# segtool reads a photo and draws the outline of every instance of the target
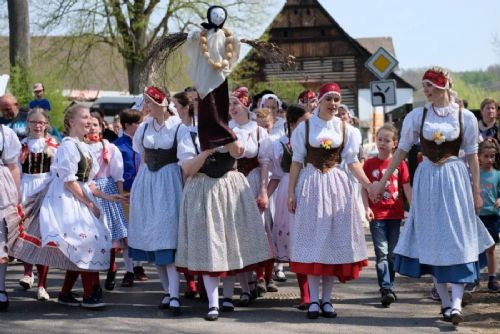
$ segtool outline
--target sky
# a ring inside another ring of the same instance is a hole
[[[334,0],[319,0],[322,5],[349,35],[355,38],[366,37],[392,37],[400,69],[407,69],[437,65],[445,67],[453,71],[484,70],[491,64],[500,64],[500,0]],[[277,14],[285,2],[281,0],[281,5],[273,8],[273,12]],[[495,49],[495,36],[497,36],[497,45]]]

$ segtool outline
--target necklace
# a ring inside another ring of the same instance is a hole
[[[201,42],[201,50],[209,65],[211,65],[216,71],[220,71],[221,69],[229,67],[229,63],[233,56],[233,49],[234,51],[233,42],[233,36],[231,32],[226,28],[222,28],[223,31],[226,38],[226,54],[221,62],[215,62],[210,56],[207,43],[208,42],[207,35],[207,30],[203,30],[201,33],[200,44]]]
[[[433,104],[431,104],[432,109],[435,115],[442,118],[447,117],[451,112],[452,111],[447,111],[446,113],[442,115],[437,112]]]
[[[153,129],[157,132],[159,132],[164,126],[165,128],[165,123],[164,121],[162,125],[161,126],[156,120],[155,118],[153,121]],[[156,129],[156,124],[158,123],[159,127],[160,128]]]

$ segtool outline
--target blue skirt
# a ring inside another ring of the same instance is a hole
[[[440,266],[421,264],[418,259],[403,256],[395,253],[394,266],[395,271],[402,275],[415,278],[419,278],[423,275],[431,275],[436,278],[438,283],[473,283],[479,280],[480,272],[480,268],[484,267],[487,263],[486,252],[480,254],[478,261],[469,263],[446,266]]]
[[[129,247],[128,251],[131,258],[135,261],[144,261],[152,263],[156,265],[167,265],[171,264],[175,262],[175,249],[166,249],[154,251],[146,251]]]

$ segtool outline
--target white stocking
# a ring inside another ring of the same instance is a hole
[[[176,268],[174,264],[173,263],[166,266],[167,275],[168,275],[170,298],[171,297],[170,305],[174,307],[179,307],[180,305],[178,301],[174,300],[172,302],[172,298],[179,298],[179,292],[180,278],[179,273]]]
[[[319,301],[319,287],[321,276],[307,275],[308,282],[310,295],[310,299],[311,303],[314,302],[318,303]],[[308,309],[311,311],[319,311],[319,306],[317,305],[313,305]]]
[[[203,275],[203,279],[205,287],[209,301],[209,308],[215,307],[219,308],[219,295],[218,291],[219,279],[218,277],[211,277],[207,275]],[[213,312],[217,314],[219,313]]]
[[[434,284],[439,295],[440,295],[442,307],[443,308],[451,307],[451,302],[450,297],[448,292],[448,288],[446,283],[438,283],[436,279],[433,276]]]
[[[464,291],[465,285],[463,284],[453,284],[451,285],[452,291],[452,308],[455,309],[461,310],[462,308],[461,303],[462,305],[462,299]]]

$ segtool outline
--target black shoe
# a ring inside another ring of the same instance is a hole
[[[238,303],[238,306],[242,307],[246,307],[249,306],[252,300],[252,296],[248,293],[247,292],[243,292],[240,296],[240,299]]]
[[[184,298],[188,299],[192,299],[197,298],[195,297],[199,294],[198,293],[197,291],[187,290],[184,294]]]
[[[325,317],[326,318],[335,318],[337,317],[337,313],[336,312],[333,308],[333,305],[329,302],[325,302],[320,305],[321,312],[321,316]],[[329,305],[332,307],[332,311],[325,311],[324,308],[325,305]]]
[[[106,306],[102,299],[98,298],[93,294],[92,296],[87,298],[83,298],[81,305],[82,308],[91,309],[100,309]]]
[[[66,294],[60,293],[59,292],[58,299],[58,303],[61,304],[69,306],[73,306],[73,307],[82,305],[81,304],[81,302],[75,298],[73,294],[71,293]]]
[[[103,292],[102,288],[98,285],[97,284],[93,286],[93,291],[92,296],[99,300],[103,299]]]
[[[390,305],[391,304],[397,300],[397,297],[395,293],[390,289],[383,289],[383,288],[380,290],[381,294],[381,304],[385,307],[389,307]]]
[[[108,270],[107,275],[105,282],[105,289],[109,291],[113,290],[115,286],[116,272],[110,271],[109,272]]]
[[[230,298],[224,298],[222,302],[221,312],[232,312],[234,311],[234,307],[233,300]],[[224,303],[229,303],[232,305],[224,305]]]
[[[457,325],[465,321],[462,313],[460,310],[454,308],[454,309],[451,310],[450,317],[451,322],[456,326]]]
[[[214,321],[218,320],[219,315],[218,313],[219,309],[216,307],[211,307],[210,309],[209,307],[209,312],[204,318],[205,320],[210,321]],[[209,313],[213,311],[217,311],[217,313]]]
[[[175,297],[171,297],[170,300],[170,304],[169,309],[173,316],[179,316],[181,313],[181,304],[179,298]],[[171,302],[173,301],[177,301],[179,305],[180,306],[172,306]]]
[[[9,305],[9,301],[8,296],[6,292],[7,291],[0,291],[0,294],[4,294],[7,298],[7,300],[2,302],[0,302],[0,312],[6,312],[8,309]]]
[[[318,302],[311,302],[309,305],[307,313],[307,318],[312,319],[318,319],[320,314],[319,310],[317,311],[310,311],[311,306],[314,305],[318,305],[318,307],[320,306]]]
[[[134,274],[131,272],[127,272],[124,276],[123,281],[122,279],[121,286],[124,287],[132,287],[134,284]]]
[[[145,274],[144,269],[142,266],[137,266],[133,268],[134,271],[135,279],[139,281],[146,281],[149,279],[147,275]]]
[[[444,307],[446,308],[441,308],[441,312],[443,319],[443,321],[447,322],[451,322],[451,307]]]
[[[170,294],[164,294],[160,303],[158,307],[160,309],[169,309],[170,303]],[[164,302],[165,298],[168,298],[168,302]]]

